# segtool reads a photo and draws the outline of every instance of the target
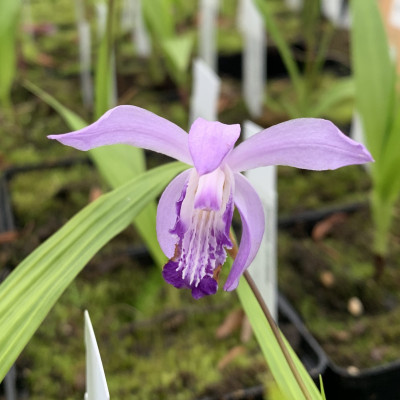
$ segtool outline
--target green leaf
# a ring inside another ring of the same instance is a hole
[[[319,375],[320,386],[322,399],[325,400],[326,400],[326,398],[324,388],[322,377],[323,376]]]
[[[26,258],[7,278],[0,286],[0,382],[9,369],[62,293],[91,258],[111,239],[128,226],[143,208],[158,195],[167,181],[186,168],[184,164],[176,162],[149,171],[109,193],[102,196],[74,216],[71,220]]]
[[[297,98],[301,101],[304,96],[305,87],[303,82],[297,65],[292,55],[290,48],[288,44],[275,22],[270,9],[270,4],[269,6],[265,0],[253,0],[261,13],[264,19],[266,27],[272,39],[275,43],[278,49],[289,75],[296,93]]]
[[[386,255],[388,234],[393,216],[392,212],[394,203],[399,194],[400,182],[398,171],[400,167],[400,157],[398,157],[398,149],[400,145],[400,103],[395,94],[396,79],[395,66],[391,59],[387,37],[376,1],[372,0],[351,0],[353,18],[352,27],[352,54],[356,88],[356,107],[361,117],[368,147],[376,162],[371,165],[373,184],[371,200],[372,212],[375,228],[374,251],[382,256]]]
[[[11,103],[10,96],[11,87],[16,73],[16,36],[21,5],[21,0],[2,0],[0,3],[0,82],[0,101],[4,107],[10,107]]]
[[[95,73],[95,119],[99,118],[114,104],[111,104],[111,95],[113,88],[112,63],[113,41],[113,29],[114,7],[114,0],[109,0],[107,9],[106,28],[103,36],[100,41],[99,49],[97,59]]]
[[[353,78],[343,78],[339,80],[336,80],[332,87],[328,88],[324,88],[319,97],[318,98],[318,103],[312,108],[310,117],[311,116],[315,118],[323,116],[330,112],[332,108],[346,100],[354,98],[355,94],[355,86]]]
[[[172,4],[171,0],[153,0],[151,1],[143,1],[142,4],[143,14],[152,35],[158,40],[164,39],[173,35],[174,35],[175,28],[173,14]]]
[[[352,28],[351,32],[352,58],[356,90],[356,108],[360,114],[362,120],[368,147],[376,162],[371,168],[379,168],[380,160],[383,155],[383,146],[391,123],[390,121],[393,110],[395,70],[394,64],[390,58],[389,47],[386,34],[376,0],[351,0],[352,12]]]
[[[57,111],[57,112],[64,120],[71,130],[78,130],[83,128],[89,124],[78,115],[63,105],[57,100],[52,96],[33,83],[27,80],[25,80],[23,84],[25,88],[33,93],[43,101]]]
[[[100,173],[109,186],[114,189],[141,173],[145,170],[145,160],[143,150],[127,145],[120,145],[115,145],[102,147],[90,150],[89,154],[95,163]],[[156,205],[150,201],[148,205],[134,220],[135,227],[143,239],[152,257],[157,264],[161,266],[165,263],[166,259],[155,238],[156,216]],[[71,130],[78,130],[83,128],[88,125],[82,118],[64,106],[53,97],[29,81],[25,81],[24,86],[35,94],[45,102],[55,109],[64,120]]]
[[[261,308],[249,286],[246,280],[242,278],[238,287],[237,292],[242,305],[250,322],[262,351],[269,367],[282,393],[289,399],[303,400],[305,397],[292,372],[267,321]],[[308,373],[289,344],[285,339],[285,343],[296,367],[307,389],[310,399],[321,400],[321,395]]]
[[[164,39],[160,41],[161,48],[165,57],[166,57],[167,67],[171,76],[178,85],[184,84],[186,79],[194,43],[194,35],[190,32],[185,34]]]

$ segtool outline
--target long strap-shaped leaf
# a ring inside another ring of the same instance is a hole
[[[246,280],[242,278],[238,287],[237,292],[242,305],[250,322],[262,351],[270,369],[281,391],[287,399],[305,400],[306,398],[302,390],[296,380],[281,350],[269,324],[255,296]],[[285,343],[298,373],[306,388],[308,398],[314,400],[321,400],[322,396],[315,385],[310,376],[286,340]]]
[[[181,163],[173,163],[151,170],[109,193],[102,196],[79,212],[65,225],[24,260],[0,286],[0,382],[4,376],[57,300],[70,283],[102,246],[129,225],[135,216],[152,200],[160,193],[166,182],[187,167]],[[131,282],[134,284],[134,275]]]

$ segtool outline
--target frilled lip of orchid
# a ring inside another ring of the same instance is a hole
[[[101,146],[122,143],[162,153],[193,166],[173,179],[162,194],[157,211],[157,235],[161,248],[170,260],[164,268],[163,275],[166,281],[177,287],[191,288],[193,297],[198,298],[216,292],[219,270],[226,258],[225,249],[230,247],[229,232],[234,205],[238,209],[242,222],[242,235],[238,252],[224,287],[228,291],[235,289],[244,270],[250,265],[258,250],[264,231],[264,216],[261,201],[249,182],[240,172],[257,167],[272,165],[286,165],[304,169],[319,170],[333,169],[352,164],[361,164],[374,161],[366,148],[346,136],[331,122],[323,119],[306,118],[291,120],[265,129],[234,147],[240,133],[240,125],[228,125],[199,118],[192,124],[189,135],[175,124],[144,109],[133,106],[119,106],[110,110],[94,123],[80,130],[65,134],[48,137],[81,150],[87,150]]]

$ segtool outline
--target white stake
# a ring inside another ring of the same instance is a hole
[[[189,123],[192,124],[196,118],[201,117],[209,121],[213,121],[217,120],[218,102],[220,90],[220,79],[214,71],[201,59],[195,59],[193,63],[193,85],[190,108],[190,114]]]
[[[260,197],[264,208],[266,226],[264,236],[259,250],[254,260],[249,269],[249,271],[270,311],[276,322],[277,320],[277,221],[277,207],[276,170],[276,166],[269,166],[255,169],[248,171],[246,175]],[[264,129],[249,121],[245,121],[243,125],[244,137],[249,138],[254,134],[259,132]]]
[[[121,29],[124,31],[130,31],[134,26],[134,12],[135,14],[134,5],[134,1],[132,0],[123,0],[122,2],[120,20]]]
[[[131,0],[133,5],[134,13],[134,27],[132,31],[132,39],[134,43],[137,54],[141,57],[149,57],[151,54],[151,44],[150,37],[145,25],[143,17],[142,6],[141,0]]]
[[[85,337],[86,357],[86,389],[85,400],[109,400],[110,397],[104,371],[97,343],[92,325],[90,319],[88,311],[85,310],[84,315],[85,328],[84,333]]]
[[[303,0],[286,0],[286,4],[291,10],[296,11],[300,11],[303,6]],[[333,1],[335,0],[331,0]]]
[[[218,14],[219,0],[201,0],[200,5],[200,14],[201,18],[200,22],[199,43],[199,50],[200,58],[204,60],[207,65],[213,70],[216,71],[217,63],[216,40],[216,21]]]
[[[79,39],[80,71],[80,75],[82,95],[83,102],[86,107],[91,108],[93,104],[93,85],[91,73],[91,43],[90,24],[85,20],[81,20],[78,25]]]
[[[254,4],[252,0],[245,0],[243,8],[243,28],[244,42],[243,69],[243,92],[245,101],[251,115],[256,118],[261,116],[266,88],[265,76],[266,70],[266,33],[263,19]]]
[[[349,9],[348,5],[344,4],[343,0],[322,0],[321,7],[323,15],[328,19],[331,23],[340,28],[350,28],[350,16]]]
[[[390,24],[395,28],[400,29],[400,0],[392,0],[392,4],[390,14]]]
[[[79,55],[80,75],[82,98],[84,106],[88,108],[91,108],[93,104],[93,83],[91,73],[91,40],[90,25],[86,19],[84,13],[83,3],[82,0],[75,0],[75,9],[79,40]]]

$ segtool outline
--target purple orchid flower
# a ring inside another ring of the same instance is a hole
[[[157,235],[161,248],[169,260],[163,269],[163,278],[174,287],[191,289],[193,297],[197,299],[217,292],[218,286],[218,276],[226,257],[226,250],[232,247],[229,233],[235,205],[240,213],[243,229],[238,253],[224,287],[226,291],[234,290],[238,285],[240,277],[256,256],[264,231],[264,217],[262,204],[257,194],[248,181],[240,172],[257,167],[272,165],[286,165],[305,169],[318,170],[334,169],[351,164],[360,164],[373,161],[369,152],[360,144],[348,138],[331,121],[309,118],[292,120],[267,128],[233,148],[240,134],[240,126],[211,122],[198,118],[190,128],[189,135],[179,127],[171,122],[139,107],[125,105],[109,110],[96,122],[78,131],[49,137],[62,143],[85,151],[99,146],[123,143],[159,152],[193,166],[172,180],[161,196],[157,212]]]

